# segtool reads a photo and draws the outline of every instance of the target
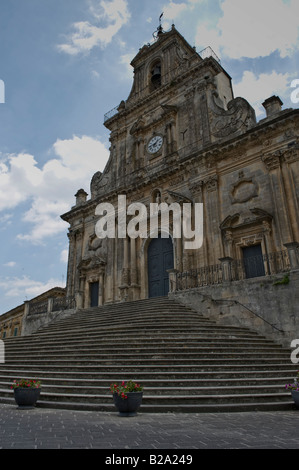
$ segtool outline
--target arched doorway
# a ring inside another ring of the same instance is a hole
[[[149,297],[167,296],[169,290],[169,275],[167,270],[174,268],[174,263],[173,246],[171,238],[162,238],[160,234],[159,237],[151,240],[148,249],[148,277]]]

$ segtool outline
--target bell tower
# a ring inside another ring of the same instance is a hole
[[[90,186],[90,201],[82,191],[75,207],[62,218],[70,223],[70,249],[68,273],[68,296],[78,296],[78,304],[88,308],[91,299],[99,304],[118,301],[143,299],[153,295],[166,295],[169,287],[168,270],[184,271],[206,264],[216,264],[222,255],[221,235],[218,222],[218,176],[214,160],[208,156],[217,145],[242,134],[255,125],[254,111],[243,98],[234,99],[230,77],[212,52],[208,55],[198,54],[173,25],[169,31],[162,30],[161,18],[151,43],[143,45],[131,62],[134,72],[132,87],[128,97],[104,117],[104,124],[110,132],[110,156],[104,171],[95,173]],[[184,247],[184,240],[173,236],[173,213],[170,218],[168,231],[160,223],[157,241],[153,244],[151,233],[147,231],[145,239],[132,237],[98,240],[95,234],[95,228],[98,219],[95,210],[98,204],[105,202],[117,207],[119,195],[126,196],[127,207],[136,202],[148,207],[153,202],[172,204],[176,203],[182,208],[184,203],[202,202],[204,196],[209,210],[205,220],[215,235],[213,250],[206,243],[203,249],[189,253]],[[162,235],[166,233],[169,238],[168,243]]]

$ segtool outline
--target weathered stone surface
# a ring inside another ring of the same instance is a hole
[[[257,123],[253,108],[241,97],[234,98],[230,76],[212,56],[203,60],[173,26],[170,32],[160,34],[154,44],[144,46],[132,61],[134,80],[128,99],[124,101],[106,118],[105,125],[110,131],[110,158],[103,172],[96,172],[91,183],[91,197],[87,201],[82,191],[79,203],[61,217],[70,223],[70,248],[67,283],[67,296],[76,296],[80,306],[90,307],[90,283],[99,282],[99,304],[147,298],[149,294],[148,251],[151,234],[149,228],[145,239],[123,239],[107,240],[102,252],[95,239],[96,208],[99,203],[109,202],[116,208],[118,195],[126,195],[128,205],[134,202],[142,202],[148,208],[151,202],[175,202],[179,204],[202,202],[204,209],[204,242],[200,249],[186,251],[182,240],[173,238],[173,224],[169,226],[173,243],[174,261],[173,268],[179,271],[219,265],[219,260],[227,257],[242,262],[245,248],[259,246],[264,259],[299,241],[298,211],[299,207],[299,110],[281,110],[282,103],[278,97],[271,97],[263,102],[268,116]],[[154,153],[149,150],[148,143],[159,136],[161,144]],[[289,253],[294,262],[298,256],[294,251]],[[239,300],[243,295],[243,286],[238,290]],[[273,272],[266,267],[266,274]]]

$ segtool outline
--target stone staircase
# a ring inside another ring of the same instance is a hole
[[[110,383],[130,379],[140,382],[145,386],[141,412],[203,412],[292,409],[291,393],[285,392],[284,385],[296,376],[296,369],[290,361],[290,351],[245,328],[220,326],[192,310],[166,298],[157,298],[81,310],[67,318],[58,320],[26,337],[6,338],[5,343],[5,364],[0,364],[0,403],[15,404],[11,384],[14,379],[25,378],[36,378],[42,381],[42,392],[37,406],[81,410],[115,411],[109,389]]]

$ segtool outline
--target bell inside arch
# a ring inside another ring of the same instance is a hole
[[[152,84],[154,87],[155,88],[161,85],[161,66],[160,64],[156,64],[153,68],[152,70],[152,74],[151,79]]]

